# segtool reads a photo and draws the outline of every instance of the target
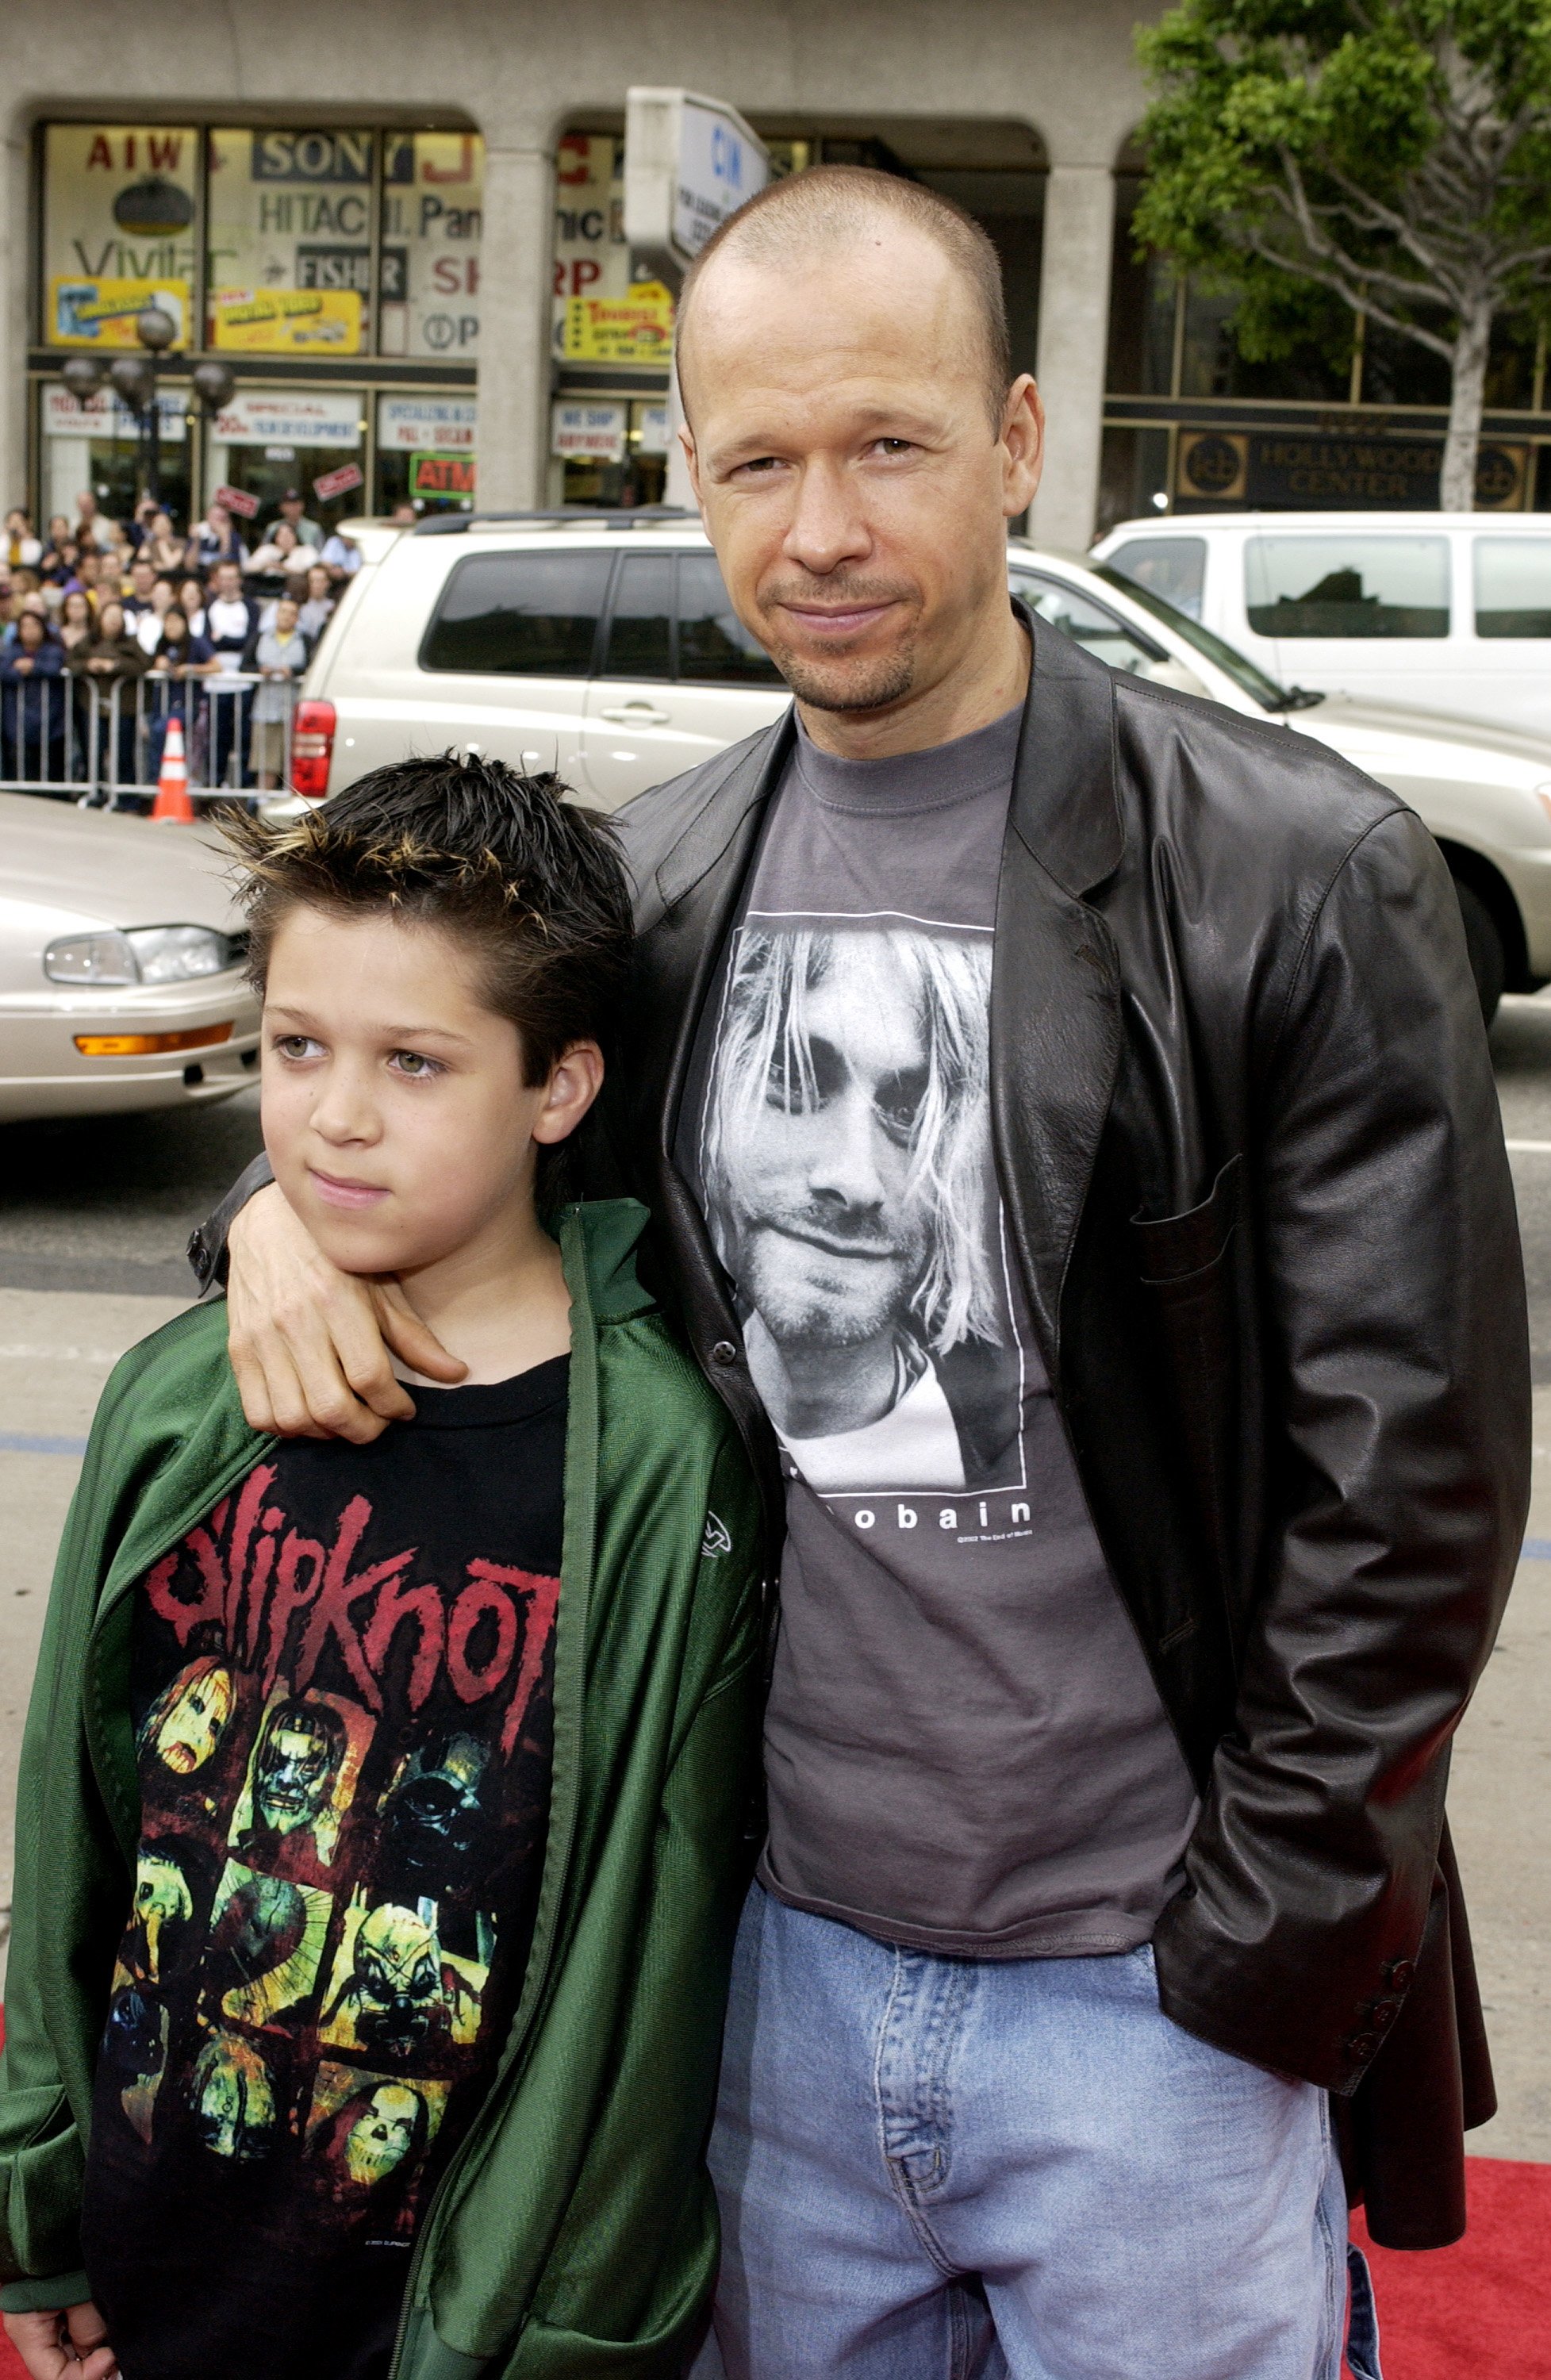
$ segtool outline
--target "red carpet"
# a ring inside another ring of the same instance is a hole
[[[1381,2329],[1386,2380],[1551,2380],[1551,2166],[1475,2158],[1469,2161],[1471,2228],[1464,2240],[1452,2249],[1418,2255],[1372,2248],[1359,2216],[1353,2231],[1372,2259]],[[0,2337],[0,2380],[25,2380],[24,2368],[6,2340]]]
[[[1468,2160],[1470,2229],[1454,2248],[1415,2255],[1371,2247],[1359,2216],[1353,2234],[1371,2256],[1380,2327],[1385,2380],[1551,2380],[1551,2165],[1477,2158]]]

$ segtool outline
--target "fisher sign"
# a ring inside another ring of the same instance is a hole
[[[737,110],[722,102],[682,90],[636,87],[627,92],[624,174],[624,220],[626,237],[634,257],[676,281],[721,225],[771,178],[769,152]]]

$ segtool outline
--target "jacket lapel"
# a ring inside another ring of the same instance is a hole
[[[991,994],[992,1126],[1000,1179],[1026,1291],[1052,1386],[1060,1385],[1060,1305],[1062,1284],[1113,1091],[1121,1044],[1120,972],[1109,927],[1082,897],[1115,871],[1123,851],[1123,832],[1117,800],[1112,685],[1108,671],[1055,630],[1025,614],[1034,638],[1034,664],[1018,754],[999,891]]]
[[[673,1160],[678,1117],[702,1011],[748,874],[767,800],[781,780],[795,733],[790,710],[764,739],[753,746],[657,868],[655,885],[662,909],[637,943],[637,986],[641,1008],[636,1043],[638,1070],[636,1090],[642,1145],[649,1149],[654,1193],[663,1198],[674,1184],[682,1196],[685,1188]]]

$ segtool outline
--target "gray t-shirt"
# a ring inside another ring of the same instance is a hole
[[[997,883],[1021,716],[1018,711],[947,746],[878,762],[836,759],[801,737],[771,812],[681,1121],[679,1152],[734,1290],[753,1377],[780,1437],[789,1486],[779,1636],[766,1734],[770,1829],[760,1875],[782,1898],[897,1942],[970,1956],[1080,1955],[1136,1948],[1177,1888],[1197,1804],[1181,1755],[1097,1540],[1028,1318],[993,1162],[989,1110],[989,985]]]

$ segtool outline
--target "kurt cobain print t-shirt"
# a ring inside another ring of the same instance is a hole
[[[278,1445],[139,1585],[131,1631],[131,1699],[143,1806],[138,1871],[97,2070],[83,2230],[86,2268],[127,2380],[384,2380],[412,2250],[428,2199],[483,2095],[508,2034],[526,1964],[547,1824],[568,1364],[563,1357],[494,1386],[415,1390],[418,1416],[365,1448],[298,1439]]]
[[[1131,1949],[1145,1940],[1177,1885],[1196,1803],[1187,1769],[1095,1536],[1020,1287],[993,1158],[989,1102],[990,986],[995,903],[1022,710],[939,748],[877,762],[837,759],[800,738],[771,811],[679,1123],[678,1152],[735,1294],[751,1374],[782,1443],[788,1485],[780,1632],[766,1728],[769,1830],[761,1879],[786,1900],[893,1940],[966,1956],[1073,1955]]]

